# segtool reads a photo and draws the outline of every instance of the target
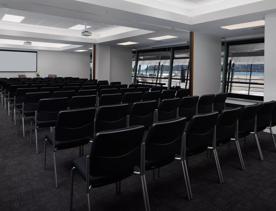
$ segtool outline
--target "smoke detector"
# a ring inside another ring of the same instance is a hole
[[[81,35],[85,37],[89,37],[92,36],[92,32],[87,29],[87,25],[85,25],[85,29],[81,32]]]

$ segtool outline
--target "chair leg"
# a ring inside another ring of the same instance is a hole
[[[259,140],[258,135],[257,133],[254,133],[255,139],[259,153],[260,160],[263,161],[264,160],[262,151]]]
[[[54,171],[55,186],[57,189],[58,187],[57,171],[56,158],[56,150],[54,149],[53,153],[53,157]]]
[[[142,184],[143,196],[144,200],[145,208],[146,211],[150,211],[150,206],[148,192],[147,187],[146,176],[144,175],[140,175],[141,183]]]
[[[38,130],[39,129],[35,128],[35,141],[36,149],[36,153],[39,154],[38,141]]]
[[[220,162],[218,156],[217,150],[215,148],[211,151],[213,151],[213,154],[215,161],[218,175],[220,184],[223,184],[224,182],[224,180],[221,168]]]
[[[71,171],[71,183],[70,198],[70,211],[72,211],[73,207],[73,194],[74,188],[73,190],[74,186],[74,181],[75,167],[73,167]]]
[[[117,182],[116,183],[116,193],[117,195],[121,194],[121,181]]]
[[[89,189],[86,195],[87,195],[88,211],[91,211],[91,207],[90,194],[90,189]]]
[[[241,169],[244,170],[245,170],[245,165],[243,157],[241,150],[240,145],[238,140],[235,140],[235,143],[239,158],[241,166]]]
[[[181,164],[184,177],[186,188],[188,199],[189,200],[193,199],[192,198],[192,193],[190,180],[187,166],[187,161],[185,160],[181,160]]]
[[[46,160],[47,150],[46,152],[47,144],[45,139],[44,141],[44,169],[46,169]]]
[[[16,125],[17,120],[16,122],[17,117],[16,112],[16,107],[14,105],[14,110],[13,114],[15,115],[13,115],[14,121],[14,125]]]
[[[24,138],[25,136],[25,119],[23,115],[22,117],[22,132]]]
[[[270,127],[270,133],[272,137],[273,143],[276,150],[276,143],[274,135],[272,129],[271,125]]]

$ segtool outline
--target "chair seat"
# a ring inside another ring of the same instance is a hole
[[[90,182],[93,188],[99,187],[115,183],[124,179],[132,175],[124,175],[122,176],[118,176],[114,177],[110,176],[90,176]],[[76,168],[80,174],[83,179],[86,180],[86,157],[82,157],[73,161],[73,164]]]
[[[68,142],[70,141],[60,141],[56,140],[55,143],[52,138],[51,139],[49,135],[46,135],[45,138],[49,144],[53,145],[57,150],[61,150],[65,149],[72,148],[80,146],[87,144],[91,141],[91,138],[85,138],[80,140],[78,139],[79,140],[75,140]]]
[[[171,159],[167,159],[160,161],[161,160],[156,161],[152,160],[146,160],[145,164],[146,168],[146,170],[151,170],[165,166],[169,164],[175,160],[174,158],[169,158]]]

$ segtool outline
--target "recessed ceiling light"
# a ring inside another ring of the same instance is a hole
[[[166,36],[162,36],[150,38],[148,39],[158,41],[164,40],[173,39],[177,38],[177,36],[169,35],[164,35]]]
[[[87,26],[80,24],[76,24],[78,25],[75,25],[69,28],[69,29],[74,30],[84,30],[85,28],[89,29],[87,28],[91,28],[91,26]]]
[[[86,52],[88,50],[82,49],[78,49],[80,50],[75,50],[75,52]]]
[[[15,15],[5,14],[2,19],[2,21],[14,22],[18,23],[22,22],[25,18],[24,16],[19,16]]]
[[[259,21],[255,21],[243,23],[231,25],[226,26],[222,26],[221,28],[229,30],[235,30],[242,29],[251,28],[263,26],[265,25],[265,21],[263,20],[257,20]]]
[[[138,42],[135,42],[129,41],[127,42],[119,43],[116,45],[126,46],[138,44]]]

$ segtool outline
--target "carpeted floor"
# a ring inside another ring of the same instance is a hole
[[[218,180],[214,162],[207,158],[206,154],[190,158],[189,163],[194,200],[187,201],[184,181],[179,163],[174,163],[160,170],[162,176],[154,181],[150,172],[147,176],[151,206],[153,211],[192,211],[226,211],[231,210],[252,211],[276,210],[276,156],[270,135],[264,133],[260,136],[265,160],[259,161],[256,145],[251,136],[242,147],[247,169],[241,172],[235,148],[231,145],[225,146],[219,150],[225,182],[223,185],[218,184]],[[7,211],[61,211],[68,210],[69,204],[70,175],[71,161],[78,156],[78,149],[57,152],[57,157],[60,188],[55,189],[54,184],[52,158],[51,150],[48,150],[47,165],[47,170],[43,170],[43,154],[35,154],[34,142],[30,143],[29,139],[22,139],[19,128],[13,125],[5,111],[1,107],[0,115],[0,211]],[[111,185],[101,188],[95,189],[91,199],[94,210],[101,211],[105,210],[128,211],[144,210],[141,188],[139,178],[135,176],[124,181],[121,195],[115,195],[115,185]],[[76,177],[74,200],[74,210],[87,210],[85,191],[85,186],[80,177]]]

